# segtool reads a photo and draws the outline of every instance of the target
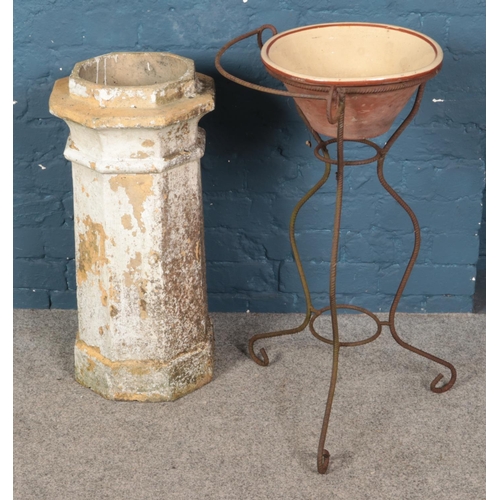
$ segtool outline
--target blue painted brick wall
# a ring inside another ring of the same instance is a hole
[[[48,99],[55,80],[68,75],[77,61],[112,51],[169,51],[194,59],[197,70],[215,78],[217,93],[216,110],[202,119],[201,125],[207,130],[207,148],[202,163],[206,233],[207,270],[210,308],[214,311],[301,311],[305,302],[288,241],[288,221],[295,202],[322,176],[322,167],[306,143],[312,139],[287,99],[257,93],[223,80],[214,69],[215,52],[229,39],[269,22],[280,31],[307,24],[340,21],[368,21],[395,24],[415,29],[433,37],[444,48],[444,65],[440,74],[429,82],[419,114],[394,147],[386,163],[387,178],[414,209],[422,228],[422,250],[400,306],[403,311],[471,311],[477,263],[485,267],[483,198],[485,157],[485,0],[365,0],[349,2],[282,0],[272,2],[261,0],[144,0],[140,1],[16,0],[14,4],[14,205],[14,295],[16,307],[76,308],[72,188],[70,166],[62,156],[68,130],[65,124],[48,113]],[[412,227],[408,216],[379,186],[373,165],[347,169],[339,268],[339,300],[379,311],[387,311],[413,246]],[[328,274],[335,184],[332,179],[302,211],[297,220],[298,241],[313,296],[319,308],[327,304]],[[235,48],[224,58],[225,67],[251,81],[278,86],[263,71],[254,39]]]

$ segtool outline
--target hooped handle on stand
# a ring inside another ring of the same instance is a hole
[[[260,48],[263,46],[262,37],[262,33],[267,29],[271,30],[273,36],[277,34],[277,30],[273,25],[265,24],[257,29],[242,35],[230,41],[223,46],[216,55],[215,62],[216,67],[220,74],[221,74],[228,79],[236,83],[251,89],[267,93],[289,97],[296,98],[323,100],[329,100],[329,95],[326,96],[316,95],[295,93],[271,88],[251,83],[230,74],[221,65],[220,60],[222,56],[230,47],[243,40],[252,36],[257,35],[257,41]]]

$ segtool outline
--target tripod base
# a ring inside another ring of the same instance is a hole
[[[334,345],[334,363],[332,367],[332,380],[330,384],[330,389],[325,411],[325,416],[321,432],[320,445],[318,452],[318,458],[317,469],[319,473],[325,474],[328,468],[330,453],[324,447],[324,441],[326,436],[336,383],[338,365],[339,347],[352,347],[367,344],[374,341],[380,336],[383,326],[388,326],[393,337],[399,345],[408,350],[448,368],[451,373],[451,378],[447,383],[438,385],[444,377],[440,372],[430,384],[431,391],[435,393],[442,393],[451,389],[456,381],[456,370],[452,364],[431,354],[417,348],[402,340],[398,334],[394,322],[394,318],[382,322],[375,314],[361,307],[345,304],[338,304],[337,309],[349,309],[358,311],[367,315],[374,320],[376,327],[375,333],[371,336],[359,341],[344,342],[338,341],[335,347],[335,339],[329,339],[319,334],[314,327],[314,323],[321,314],[331,309],[327,307],[318,310],[314,309],[308,312],[303,323],[296,328],[256,335],[249,340],[249,354],[254,361],[261,366],[269,366],[269,358],[265,349],[261,347],[260,351],[261,358],[254,353],[254,345],[256,341],[277,336],[288,335],[304,331],[309,327],[310,332],[319,340],[327,344]]]

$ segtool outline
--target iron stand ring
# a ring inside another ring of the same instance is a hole
[[[376,151],[375,155],[369,158],[360,160],[344,160],[344,166],[358,166],[368,164],[376,161],[383,157],[385,153],[381,147],[372,141],[365,139],[344,139],[344,142],[353,142],[366,145],[372,147]],[[338,165],[338,160],[322,154],[320,151],[325,151],[329,145],[337,143],[337,139],[336,138],[326,141],[320,141],[314,150],[314,154],[320,161],[331,164]]]
[[[377,325],[377,330],[375,334],[368,338],[360,341],[342,342],[338,345],[342,347],[358,346],[370,343],[378,338],[381,333],[383,324],[375,314],[364,308],[357,306],[346,304],[338,304],[336,308],[339,309],[349,309],[358,311],[367,315],[375,321]],[[333,345],[333,340],[324,337],[317,332],[314,328],[314,322],[319,316],[331,308],[327,306],[316,311],[312,316],[309,324],[309,328],[313,336],[322,342]]]
[[[248,88],[266,93],[294,98],[298,98],[320,100],[327,100],[329,96],[325,95],[292,93],[284,90],[275,89],[248,82],[231,74],[222,67],[221,59],[224,54],[229,48],[243,40],[253,36],[257,36],[257,43],[260,48],[262,47],[262,32],[269,28],[273,34],[277,33],[276,28],[269,24],[267,24],[240,36],[226,43],[218,52],[215,59],[215,65],[220,74],[229,80],[240,85]]]

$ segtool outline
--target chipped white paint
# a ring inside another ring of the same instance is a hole
[[[69,80],[69,85],[70,93],[73,95],[81,97],[88,97],[89,95],[87,91],[87,87],[73,80]]]
[[[434,98],[431,100],[435,103],[440,102],[445,102],[444,99],[439,99]]]
[[[100,107],[105,107],[105,101],[113,100],[121,96],[121,90],[117,88],[102,88],[95,91],[94,96],[99,103]]]
[[[109,399],[160,401],[177,399],[211,380],[213,361],[213,333],[208,313],[206,292],[200,159],[204,151],[204,131],[198,128],[198,120],[214,106],[213,81],[202,75],[203,85],[196,81],[193,62],[173,55],[157,53],[146,57],[146,65],[134,52],[129,60],[126,53],[105,56],[77,64],[66,86],[57,81],[50,102],[51,112],[65,119],[70,129],[65,156],[73,165],[77,283],[79,330],[75,350],[75,374],[79,382]],[[161,65],[171,64],[179,69],[180,79],[176,88],[173,81],[141,86],[140,77],[132,87],[105,85],[122,77],[125,82],[133,81],[133,66],[161,73]],[[137,108],[147,112],[148,120],[132,115]],[[184,67],[192,67],[192,80],[186,81]],[[130,66],[125,75],[119,65],[127,62]],[[196,88],[195,98],[187,97]],[[121,107],[119,114],[112,109]]]

